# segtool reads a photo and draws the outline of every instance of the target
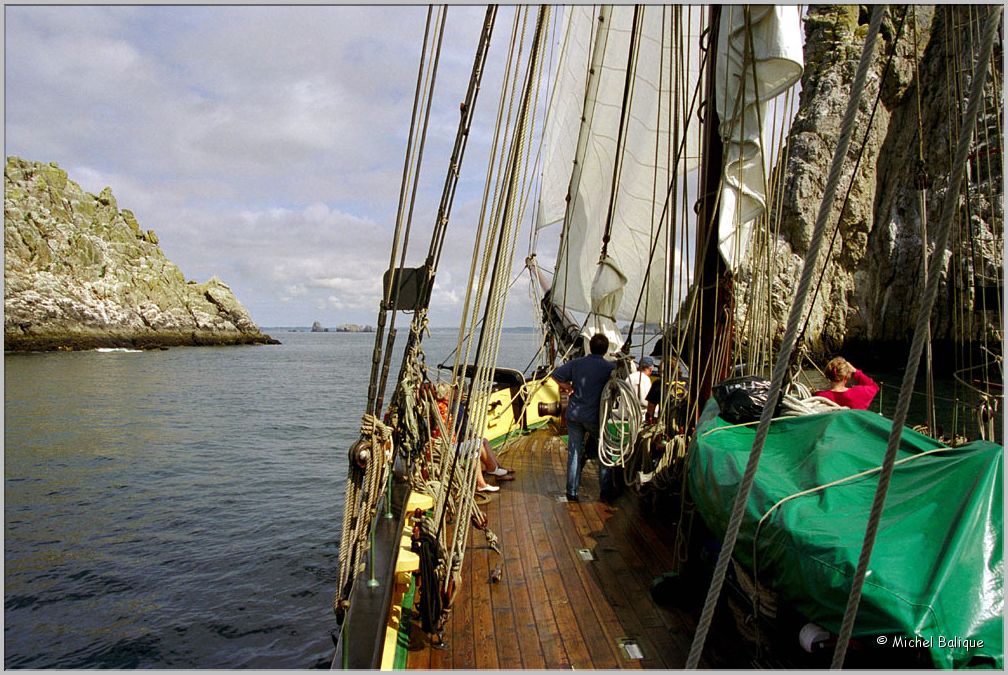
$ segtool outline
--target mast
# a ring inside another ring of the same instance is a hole
[[[719,117],[717,113],[715,95],[716,52],[721,11],[720,5],[712,5],[709,10],[707,52],[707,77],[705,89],[703,149],[698,191],[697,220],[697,242],[694,278],[698,291],[698,318],[692,329],[692,339],[687,342],[690,347],[690,389],[693,399],[699,402],[686,425],[691,428],[699,417],[700,407],[710,396],[714,383],[727,376],[730,366],[729,342],[732,331],[732,280],[727,265],[719,252],[717,231],[718,217],[718,200],[723,160],[723,146],[719,131]]]

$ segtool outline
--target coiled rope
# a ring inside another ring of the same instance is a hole
[[[617,355],[620,365],[613,371],[602,392],[600,403],[599,420],[600,420],[598,457],[600,463],[607,467],[623,467],[627,466],[635,449],[643,422],[641,406],[637,390],[626,379],[628,357],[622,353]]]

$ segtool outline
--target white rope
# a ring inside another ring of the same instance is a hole
[[[819,396],[813,396],[802,398],[790,395],[784,395],[782,399],[782,417],[816,414],[846,409],[848,408],[838,404],[830,399]]]
[[[599,450],[598,454],[600,463],[607,467],[625,467],[633,454],[643,422],[643,418],[638,393],[634,387],[622,377],[614,375],[621,370],[617,368],[611,378],[603,389],[600,406]]]

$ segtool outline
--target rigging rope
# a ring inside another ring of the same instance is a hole
[[[389,274],[394,270],[396,255],[402,238],[401,260],[405,258],[412,222],[412,204],[415,200],[417,183],[414,176],[419,172],[428,128],[430,106],[432,101],[447,9],[443,7],[439,11],[440,22],[434,29],[436,45],[429,47],[428,40],[430,35],[432,16],[429,8],[423,48],[417,78],[417,90],[414,101],[413,115],[404,166],[396,224],[390,255]],[[381,360],[381,342],[389,312],[392,314],[388,347],[394,338],[395,308],[403,281],[400,274],[394,289],[390,287],[384,290],[383,304],[380,308],[375,336],[375,346],[373,354],[366,413],[379,414],[385,386],[384,378],[379,385],[379,364]],[[418,150],[414,144],[413,134],[417,119],[417,113],[425,99],[420,123],[422,127]],[[434,59],[425,79],[425,55],[428,48],[434,50]],[[410,216],[404,220],[405,201],[407,192],[411,192]]]
[[[354,577],[358,574],[358,561],[375,517],[379,498],[386,486],[394,457],[391,431],[374,417],[381,410],[395,334],[395,322],[417,192],[418,176],[422,161],[448,8],[440,7],[438,13],[439,20],[432,33],[432,7],[429,12],[417,78],[417,88],[403,174],[397,218],[387,279],[396,283],[386,283],[378,321],[366,412],[362,422],[361,439],[354,447],[347,483],[343,536],[341,540],[338,597],[333,603],[338,613],[345,611]],[[429,438],[430,401],[424,401],[421,389],[425,376],[424,356],[420,344],[427,325],[427,306],[454,195],[497,8],[491,5],[487,10],[459,126],[425,268],[428,276],[417,299],[408,342],[389,414],[405,455],[410,459],[411,482],[414,486],[435,487],[424,479],[423,472],[429,468],[423,448],[423,427],[428,430],[427,445],[438,468],[443,450]],[[385,363],[379,384],[378,368],[381,361],[381,342],[389,312],[391,317],[386,348]],[[419,145],[413,139],[418,123],[421,127]],[[434,54],[430,67],[426,66],[428,49]],[[354,464],[359,460],[367,462],[364,470]],[[444,444],[449,434],[443,433],[439,441]],[[400,259],[398,271],[394,266],[398,253]],[[411,195],[406,215],[406,194]],[[417,412],[427,413],[418,419]],[[488,540],[495,536],[488,531]]]
[[[626,144],[626,119],[632,103],[634,90],[632,85],[634,81],[638,52],[637,39],[642,20],[641,5],[634,5],[634,10],[628,48],[627,62],[625,74],[623,98],[616,140],[615,157],[613,164],[613,176],[607,214],[603,236],[600,262],[606,258],[608,253],[608,245],[611,237],[614,208],[618,192],[619,180],[622,168],[622,162]]]
[[[496,5],[489,5],[487,10],[484,22],[483,32],[479,41],[465,100],[460,105],[461,119],[450,161],[449,170],[440,203],[436,223],[435,232],[431,240],[428,256],[428,261],[435,270],[440,260],[452,206],[461,168],[461,163],[469,138],[469,134],[475,110],[475,105],[481,81],[497,10]]]
[[[595,113],[597,86],[602,73],[605,52],[610,26],[609,14],[611,8],[607,5],[601,5],[598,10],[598,25],[586,67],[587,73],[580,125],[574,160],[574,165],[566,196],[566,205],[556,261],[555,271],[565,270],[563,291],[560,299],[553,298],[553,303],[566,310],[568,285],[571,276],[566,273],[570,265],[570,256],[568,236],[572,214],[575,207],[574,199],[580,194],[581,173],[584,163],[584,154],[588,140],[587,136]]]
[[[916,7],[911,5],[914,48],[912,52],[916,85],[915,92],[917,131],[917,151],[918,173],[915,179],[915,186],[918,191],[918,198],[921,223],[921,238],[922,276],[926,279],[928,275],[928,233],[927,192],[930,187],[930,180],[926,172],[924,157],[923,120],[921,101],[921,84],[919,64],[917,56],[918,46]],[[926,403],[929,433],[937,434],[934,385],[932,366],[932,339],[930,326],[927,340],[925,364],[926,372]],[[906,9],[904,9],[904,21],[906,17]]]
[[[522,177],[522,165],[530,150],[531,124],[528,113],[541,72],[540,66],[544,29],[549,17],[549,9],[543,6],[539,11],[524,89],[510,145],[499,157],[500,161],[493,201],[491,228],[484,241],[482,234],[487,202],[485,193],[465,309],[472,309],[471,325],[463,357],[468,364],[479,312],[478,302],[471,302],[473,290],[477,299],[482,296],[488,280],[487,301],[475,357],[476,367],[469,386],[467,409],[469,421],[450,458],[444,457],[441,465],[460,489],[450,496],[447,489],[436,503],[437,540],[446,541],[443,564],[438,568],[438,588],[445,602],[437,626],[442,626],[450,614],[453,596],[457,587],[471,523],[486,531],[488,544],[497,551],[496,536],[486,528],[486,518],[475,505],[474,491],[479,452],[485,425],[491,373],[497,356],[504,302],[508,291],[514,245],[519,229],[521,215],[514,206],[521,196],[515,185]],[[517,64],[523,51],[519,44],[517,61],[509,60],[508,75],[512,83],[512,96],[505,109],[504,86],[499,109],[496,139],[509,139],[514,97],[519,81]],[[462,342],[468,327],[464,325],[459,329],[452,383],[460,386],[463,376],[460,361],[463,356]],[[524,39],[528,10],[519,10],[515,17],[514,34]],[[460,398],[456,397],[452,404],[453,431],[459,432]],[[478,284],[473,284],[481,241],[484,249]],[[445,526],[449,508],[453,509],[450,532]],[[487,189],[495,160],[492,155],[489,162]],[[493,250],[497,251],[496,262],[491,266]],[[501,131],[502,119],[506,120],[503,135]],[[512,37],[512,55],[516,54]],[[519,15],[523,23],[519,30]]]
[[[799,321],[807,298],[812,275],[819,256],[827,219],[833,203],[843,164],[849,145],[875,43],[885,6],[877,5],[872,8],[871,19],[841,130],[812,237],[812,243],[806,256],[800,280],[790,313],[780,353],[774,368],[767,406],[763,410],[745,472],[739,486],[726,533],[685,667],[694,670],[699,662],[739,531],[746,503],[753,484],[774,409],[773,402],[779,397],[795,340]]]
[[[391,440],[384,446],[385,437],[383,426],[373,416],[378,410],[378,369],[381,362],[381,341],[388,313],[398,295],[398,286],[394,289],[390,285],[384,289],[383,301],[379,311],[366,408],[362,420],[360,440],[352,447],[351,452],[359,451],[357,457],[351,457],[345,489],[345,503],[341,533],[340,558],[336,595],[333,602],[334,609],[341,618],[347,607],[353,579],[359,571],[360,560],[369,529],[376,513],[379,496],[387,479],[392,447]],[[427,52],[431,47],[432,8],[429,8],[423,41],[401,187],[398,214],[390,255],[389,270],[394,264],[397,250],[405,228],[408,238],[409,222],[404,223],[402,214],[405,197],[411,182],[410,165],[415,149],[415,135],[422,99],[430,98],[433,81],[428,79],[428,87],[423,86]],[[382,449],[386,451],[383,462],[379,462],[375,439],[376,430],[382,440]],[[359,466],[360,452],[367,452],[366,467]],[[424,136],[427,127],[425,117],[422,124]],[[442,12],[440,24],[443,28],[444,17]],[[435,33],[440,37],[441,31],[435,27]],[[390,332],[390,341],[394,331],[394,327]]]
[[[833,657],[831,668],[838,669],[842,667],[857,611],[888,488],[903,427],[905,423],[914,382],[927,335],[930,316],[937,295],[938,285],[943,266],[941,262],[945,254],[952,222],[959,200],[966,164],[986,81],[995,35],[1000,24],[1001,6],[995,6],[989,11],[982,39],[977,69],[974,73],[966,112],[961,125],[953,166],[938,226],[934,263],[931,267],[918,311],[913,340],[901,388],[888,445],[867,526],[862,549]]]
[[[485,62],[496,17],[496,6],[488,6],[476,51],[465,98],[460,106],[461,117],[456,131],[456,135],[449,166],[442,192],[437,218],[434,224],[424,269],[426,276],[423,281],[422,297],[418,298],[417,313],[414,317],[414,323],[421,320],[420,309],[425,309],[429,304],[435,275],[439,266],[442,247],[447,228],[459,176],[468,140],[470,128],[484,71]],[[410,335],[412,339],[418,332],[413,330]],[[405,249],[401,264],[405,264]]]
[[[675,208],[675,189],[680,181],[679,166],[685,157],[688,144],[688,129],[695,114],[699,117],[700,105],[700,93],[704,85],[702,78],[699,78],[690,98],[688,109],[684,111],[682,118],[678,118],[680,111],[676,109],[677,120],[673,130],[677,135],[681,125],[685,131],[678,143],[674,160],[670,163],[671,173],[656,231],[650,239],[651,243],[646,268],[644,274],[645,279],[649,279],[656,252],[662,241],[661,233],[669,218],[669,212]],[[630,326],[635,325],[647,285],[643,284],[638,296]],[[668,306],[671,302],[670,283],[666,283],[666,292],[668,299],[666,310],[665,323],[670,323],[675,311]],[[698,67],[703,70],[706,64],[710,49],[704,50]],[[687,191],[686,181],[682,179],[681,183],[683,191]],[[681,14],[677,14],[678,25],[681,30]],[[686,260],[689,256],[680,256],[680,260]],[[686,218],[682,218],[683,227],[685,228]],[[687,51],[680,46],[680,53]],[[673,246],[667,250],[674,250],[674,239]],[[686,97],[682,96],[684,106]],[[670,281],[666,276],[666,282]]]
[[[477,371],[472,381],[471,396],[478,404],[472,422],[476,430],[484,429],[487,409],[486,402],[491,382],[490,376],[497,359],[507,291],[505,280],[510,277],[515,246],[521,223],[520,215],[515,210],[515,187],[522,182],[522,171],[531,148],[527,143],[532,138],[531,127],[535,117],[528,114],[539,88],[537,84],[541,75],[541,58],[544,45],[543,35],[549,16],[549,9],[542,6],[538,14],[525,83],[506,172],[507,187],[497,210],[501,214],[497,244],[497,257],[491,276],[484,319],[484,326],[476,353]],[[459,542],[459,558],[464,550],[465,540]],[[484,345],[484,338],[489,335],[490,339]]]
[[[993,439],[992,411],[996,410],[1001,393],[994,394],[990,383],[1002,381],[1001,364],[1003,357],[1003,272],[1000,264],[1000,251],[1003,246],[1003,189],[999,195],[996,188],[1003,185],[1003,169],[992,165],[992,158],[1000,158],[1003,141],[1000,110],[1001,96],[1001,77],[989,80],[991,93],[985,99],[984,119],[978,128],[974,151],[970,153],[967,181],[973,180],[975,188],[966,187],[965,212],[960,215],[960,226],[955,233],[958,245],[953,246],[953,274],[957,281],[952,325],[961,346],[958,358],[959,372],[980,370],[981,388],[971,381],[965,385],[975,399],[975,412],[981,437]],[[965,39],[956,45],[958,55],[964,47],[971,49],[977,44],[977,37],[974,33],[976,7],[969,7],[964,29]],[[949,21],[956,25],[962,10],[949,11]],[[1001,69],[1000,58],[994,53],[989,68]],[[957,76],[963,75],[966,70],[955,59],[953,69]],[[984,317],[983,323],[976,325],[977,316]],[[957,104],[951,114],[958,115],[960,111]],[[980,365],[973,362],[978,358],[982,359]],[[985,319],[993,312],[993,320]]]

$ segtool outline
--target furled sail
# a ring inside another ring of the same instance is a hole
[[[677,162],[680,176],[696,165],[699,131],[686,129],[686,113],[673,109],[695,90],[700,77],[699,34],[704,21],[698,8],[648,6],[635,8],[631,6],[594,7],[568,7],[560,37],[561,46],[545,134],[545,155],[537,225],[538,229],[564,224],[550,295],[556,306],[585,315],[592,330],[614,329],[616,319],[659,323],[666,293],[665,278],[669,216],[663,216],[670,179]]]
[[[703,65],[700,50],[707,12],[702,8],[645,6],[568,7],[559,36],[560,47],[544,136],[543,174],[537,220],[539,246],[548,246],[544,229],[562,225],[558,250],[537,252],[544,261],[555,254],[555,270],[549,297],[556,307],[586,318],[586,333],[602,331],[618,342],[617,320],[661,324],[667,298],[682,294],[665,273],[669,255],[683,255],[671,241],[672,217],[667,200],[671,189],[682,192],[699,163],[700,127],[698,111]],[[798,82],[803,68],[800,7],[733,6],[723,8],[718,33],[716,99],[725,151],[718,234],[721,253],[732,269],[742,261],[749,240],[750,222],[766,211],[768,164],[769,102]],[[684,190],[695,195],[695,185]]]
[[[720,132],[724,146],[725,163],[720,201],[719,248],[730,269],[737,267],[746,253],[752,222],[766,211],[766,188],[769,172],[769,153],[764,152],[770,101],[794,85],[802,75],[803,60],[800,6],[727,6],[722,9],[717,48],[717,111],[721,121]]]

